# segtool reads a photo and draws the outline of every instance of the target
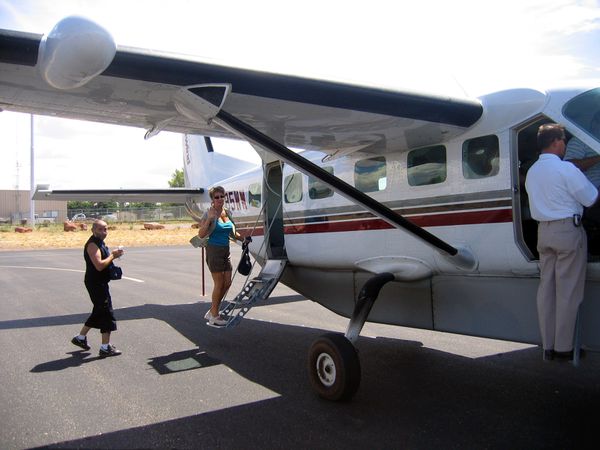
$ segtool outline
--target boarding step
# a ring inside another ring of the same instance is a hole
[[[227,320],[226,328],[238,325],[251,308],[258,302],[267,299],[277,284],[281,277],[287,263],[287,259],[271,259],[266,262],[258,276],[247,282],[239,294],[232,300],[223,302],[224,306],[220,312],[220,316]]]

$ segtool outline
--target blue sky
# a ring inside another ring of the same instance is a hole
[[[600,78],[600,6],[598,1],[526,0],[483,1],[479,0],[431,1],[345,0],[288,2],[265,0],[220,2],[199,0],[146,0],[142,2],[129,0],[0,0],[0,28],[46,33],[60,18],[74,14],[84,15],[98,22],[110,31],[118,44],[195,55],[217,62],[266,70],[400,89],[408,89],[455,96],[474,96],[511,87],[547,87],[578,78]],[[144,142],[143,130],[36,117],[36,183],[48,183],[55,188],[166,187],[171,173],[182,166],[181,137],[167,132]],[[0,116],[0,189],[29,188],[29,116],[3,112]],[[103,169],[96,172],[85,168],[90,159],[100,157]],[[220,148],[237,148],[225,142]]]

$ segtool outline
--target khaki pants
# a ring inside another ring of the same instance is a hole
[[[548,222],[540,222],[538,226],[538,242],[537,246],[540,256],[540,283],[537,294],[537,306],[543,349],[564,352],[572,350],[575,324],[579,306],[583,300],[587,260],[587,238],[583,227],[575,227],[571,218]]]

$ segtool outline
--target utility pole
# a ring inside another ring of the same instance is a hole
[[[34,117],[32,113],[30,116],[30,224],[33,228],[35,225],[35,203],[32,197],[33,197],[35,190],[35,183],[34,160],[35,162],[34,153]]]
[[[16,155],[15,178],[15,185],[14,189],[15,195],[15,210],[16,212],[13,220],[18,220],[19,222],[22,220],[21,211],[20,201],[19,188],[19,172],[20,168],[19,161],[19,156],[18,145],[15,145],[16,150],[15,157]]]

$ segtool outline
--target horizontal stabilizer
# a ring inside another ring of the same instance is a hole
[[[77,201],[107,201],[130,202],[143,202],[162,203],[166,202],[173,203],[199,202],[204,200],[203,196],[208,195],[203,188],[192,189],[184,188],[156,189],[112,189],[90,190],[50,190],[48,185],[38,185],[33,196],[33,200],[54,200]]]

